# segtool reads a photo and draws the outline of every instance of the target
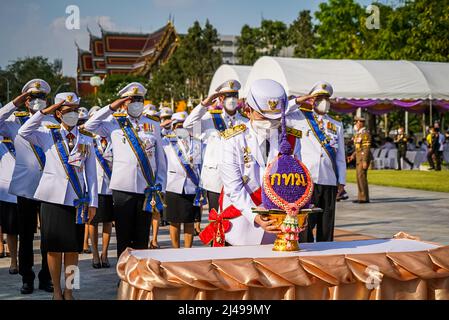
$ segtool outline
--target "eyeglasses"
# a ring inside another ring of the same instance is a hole
[[[35,99],[39,99],[46,100],[47,96],[44,92],[40,92],[38,93],[34,93],[30,94],[30,98],[31,100]]]
[[[132,96],[131,98],[131,102],[144,102],[144,97],[140,96]]]

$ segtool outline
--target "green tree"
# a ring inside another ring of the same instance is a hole
[[[260,48],[259,39],[260,37],[258,28],[252,28],[248,25],[244,25],[241,30],[241,34],[237,39],[237,43],[238,49],[237,47],[236,55],[239,60],[239,63],[243,65],[253,65],[256,60],[262,55],[258,50],[259,46]]]
[[[294,57],[305,58],[310,58],[314,57],[314,45],[315,41],[314,28],[311,15],[309,10],[304,10],[299,12],[298,17],[289,27],[289,43],[294,46]]]
[[[314,15],[319,21],[316,27],[317,42],[316,49],[316,56],[320,58],[351,59],[358,58],[362,55],[363,43],[361,36],[361,29],[366,27],[362,24],[361,17],[364,13],[362,7],[352,0],[329,0],[329,2],[320,4],[319,9]]]
[[[10,99],[20,94],[23,86],[29,81],[35,78],[39,78],[48,82],[52,90],[50,96],[53,97],[56,93],[57,88],[60,88],[59,91],[75,91],[75,79],[63,76],[61,68],[62,65],[60,60],[56,60],[50,63],[48,59],[41,56],[28,57],[14,61],[3,70],[0,70],[0,97],[0,101],[6,101],[7,99],[6,80],[3,78],[8,78],[10,85]]]

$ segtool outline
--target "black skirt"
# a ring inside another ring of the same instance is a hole
[[[57,204],[42,202],[41,207],[41,250],[48,252],[82,252],[84,239],[84,224],[76,224],[76,207]]]
[[[112,195],[98,195],[98,207],[96,211],[96,214],[91,223],[91,225],[96,225],[99,223],[105,223],[114,221],[113,216],[113,202]]]
[[[167,203],[166,214],[166,221],[173,223],[192,223],[195,221],[195,217],[200,214],[200,207],[193,206],[195,195],[179,194],[167,191],[165,195],[165,202]]]
[[[13,235],[18,235],[18,215],[17,204],[3,201],[0,201],[0,225],[4,234]]]

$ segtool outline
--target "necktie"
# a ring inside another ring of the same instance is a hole
[[[75,136],[71,133],[68,133],[66,137],[68,141],[68,145],[70,153],[73,150],[74,146],[74,140]]]
[[[265,162],[267,162],[270,150],[270,144],[269,139],[266,139],[265,142],[265,152],[264,156]]]

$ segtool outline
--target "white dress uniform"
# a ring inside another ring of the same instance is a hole
[[[113,114],[113,112],[108,105],[104,107],[93,115],[84,125],[85,129],[98,135],[105,137],[110,137],[112,143],[113,157],[113,170],[109,188],[115,190],[143,194],[147,184],[140,167],[139,162],[117,121]],[[155,178],[155,184],[160,184],[165,191],[166,179],[166,161],[162,145],[160,126],[158,122],[146,116],[142,116],[137,119],[133,118],[128,115],[127,117],[134,127],[139,133],[140,138],[146,143],[146,153],[150,162]]]
[[[111,140],[107,137],[101,137],[97,135],[94,138],[94,143],[96,143],[98,149],[101,154],[111,169],[112,169],[113,158],[112,145]],[[96,157],[97,178],[98,184],[98,195],[112,195],[112,191],[109,187],[110,183],[110,180],[98,158]]]
[[[42,177],[34,195],[36,199],[47,202],[70,206],[74,206],[74,202],[78,197],[70,182],[65,170],[62,164],[49,126],[41,126],[42,122],[45,117],[43,113],[37,112],[23,125],[19,131],[19,135],[31,143],[39,146],[44,150],[46,157],[46,162]],[[97,178],[94,149],[93,150],[93,137],[83,134],[75,127],[70,131],[75,137],[75,145],[69,156],[69,162],[76,168],[76,172],[81,185],[86,187],[86,192],[89,198],[89,207],[98,207],[98,199]],[[68,150],[67,136],[70,132],[60,125],[60,132]]]
[[[29,142],[19,135],[18,132],[22,125],[19,118],[32,116],[27,112],[15,112],[18,108],[11,102],[0,109],[0,135],[10,137],[14,144],[16,151],[16,161],[9,189],[9,193],[30,199],[33,199],[34,195],[42,174],[42,168],[37,156]],[[57,124],[57,121],[51,116],[45,116],[42,121],[42,125]]]
[[[9,193],[9,188],[15,164],[15,156],[13,155],[2,141],[7,139],[1,136],[0,137],[0,201],[12,203],[17,203],[17,197],[14,195]]]
[[[220,131],[218,130],[214,121],[214,114],[220,115],[222,119],[226,129],[242,123],[247,123],[248,119],[238,112],[231,116],[226,111],[216,110],[209,110],[201,104],[195,107],[187,118],[184,123],[184,127],[192,133],[194,137],[202,140],[205,147],[201,177],[202,187],[206,190],[216,193],[220,193],[222,189],[223,184],[221,180],[218,166],[222,160],[222,152]],[[217,88],[216,92],[225,91],[233,91],[238,92],[240,85],[238,81],[234,80],[227,81]]]
[[[279,154],[279,129],[272,129],[264,139],[259,130],[254,129],[252,123],[246,123],[235,127],[225,132],[223,142],[224,156],[221,161],[220,170],[224,189],[223,210],[232,205],[241,212],[242,216],[231,219],[232,226],[225,236],[227,242],[232,245],[257,245],[265,242],[274,241],[274,236],[270,234],[265,234],[264,230],[253,222],[256,216],[250,209],[261,205],[261,189],[263,176],[268,162]],[[286,103],[286,92],[280,84],[272,80],[257,80],[252,84],[248,97],[253,96],[246,101],[251,107],[268,118],[275,119],[280,117],[282,103]],[[301,132],[294,129],[298,124],[297,119],[286,116],[288,139],[292,146],[293,153],[300,159],[301,141]],[[263,154],[265,141],[269,135],[270,147],[266,160]]]
[[[103,137],[109,137],[112,143],[113,165],[111,180],[109,186],[112,191],[114,204],[114,214],[117,239],[117,252],[118,256],[128,247],[139,249],[148,249],[149,232],[152,214],[148,205],[152,203],[145,195],[146,189],[160,186],[162,193],[166,187],[167,164],[163,148],[160,125],[158,120],[150,116],[141,115],[135,118],[125,113],[115,113],[108,105],[96,112],[84,125],[85,129]],[[134,152],[132,146],[118,121],[122,121],[126,126],[130,124],[139,138],[144,154],[150,164],[154,181],[147,182],[141,167],[139,158]],[[142,84],[134,82],[124,87],[118,94],[122,97],[130,97],[143,100],[146,90]],[[142,107],[143,113],[143,102],[137,102],[132,106]],[[158,200],[153,198],[154,192],[151,200]],[[156,204],[162,204],[157,201]]]
[[[335,207],[338,184],[346,185],[346,163],[343,124],[331,118],[328,114],[320,115],[315,110],[316,106],[311,109],[299,109],[295,112],[291,113],[291,116],[297,118],[299,122],[298,129],[303,132],[302,146],[301,153],[302,161],[309,170],[315,186],[313,200],[313,204],[317,207],[323,209],[323,213],[316,213],[309,215],[307,231],[300,234],[300,239],[302,242],[306,241],[310,242],[317,241],[333,241],[335,217]],[[332,86],[325,82],[319,82],[315,84],[310,92],[311,95],[321,95],[332,96],[333,90]],[[335,164],[327,148],[322,144],[321,139],[324,139],[323,143],[327,143],[335,155]],[[312,230],[316,227],[316,235],[315,237]],[[321,131],[322,138],[319,137]]]
[[[297,112],[291,113],[291,117],[296,118],[298,122],[297,129],[301,130],[303,134],[302,142],[301,155],[302,161],[310,172],[312,180],[315,184],[336,186],[338,184],[346,184],[346,164],[343,127],[342,123],[331,118],[328,114],[320,115],[313,111],[315,117],[318,123],[322,123],[322,129],[330,141],[330,146],[336,150],[336,166],[338,177],[338,181],[333,166],[332,161],[324,149],[319,141],[313,133],[303,113],[298,108]]]

